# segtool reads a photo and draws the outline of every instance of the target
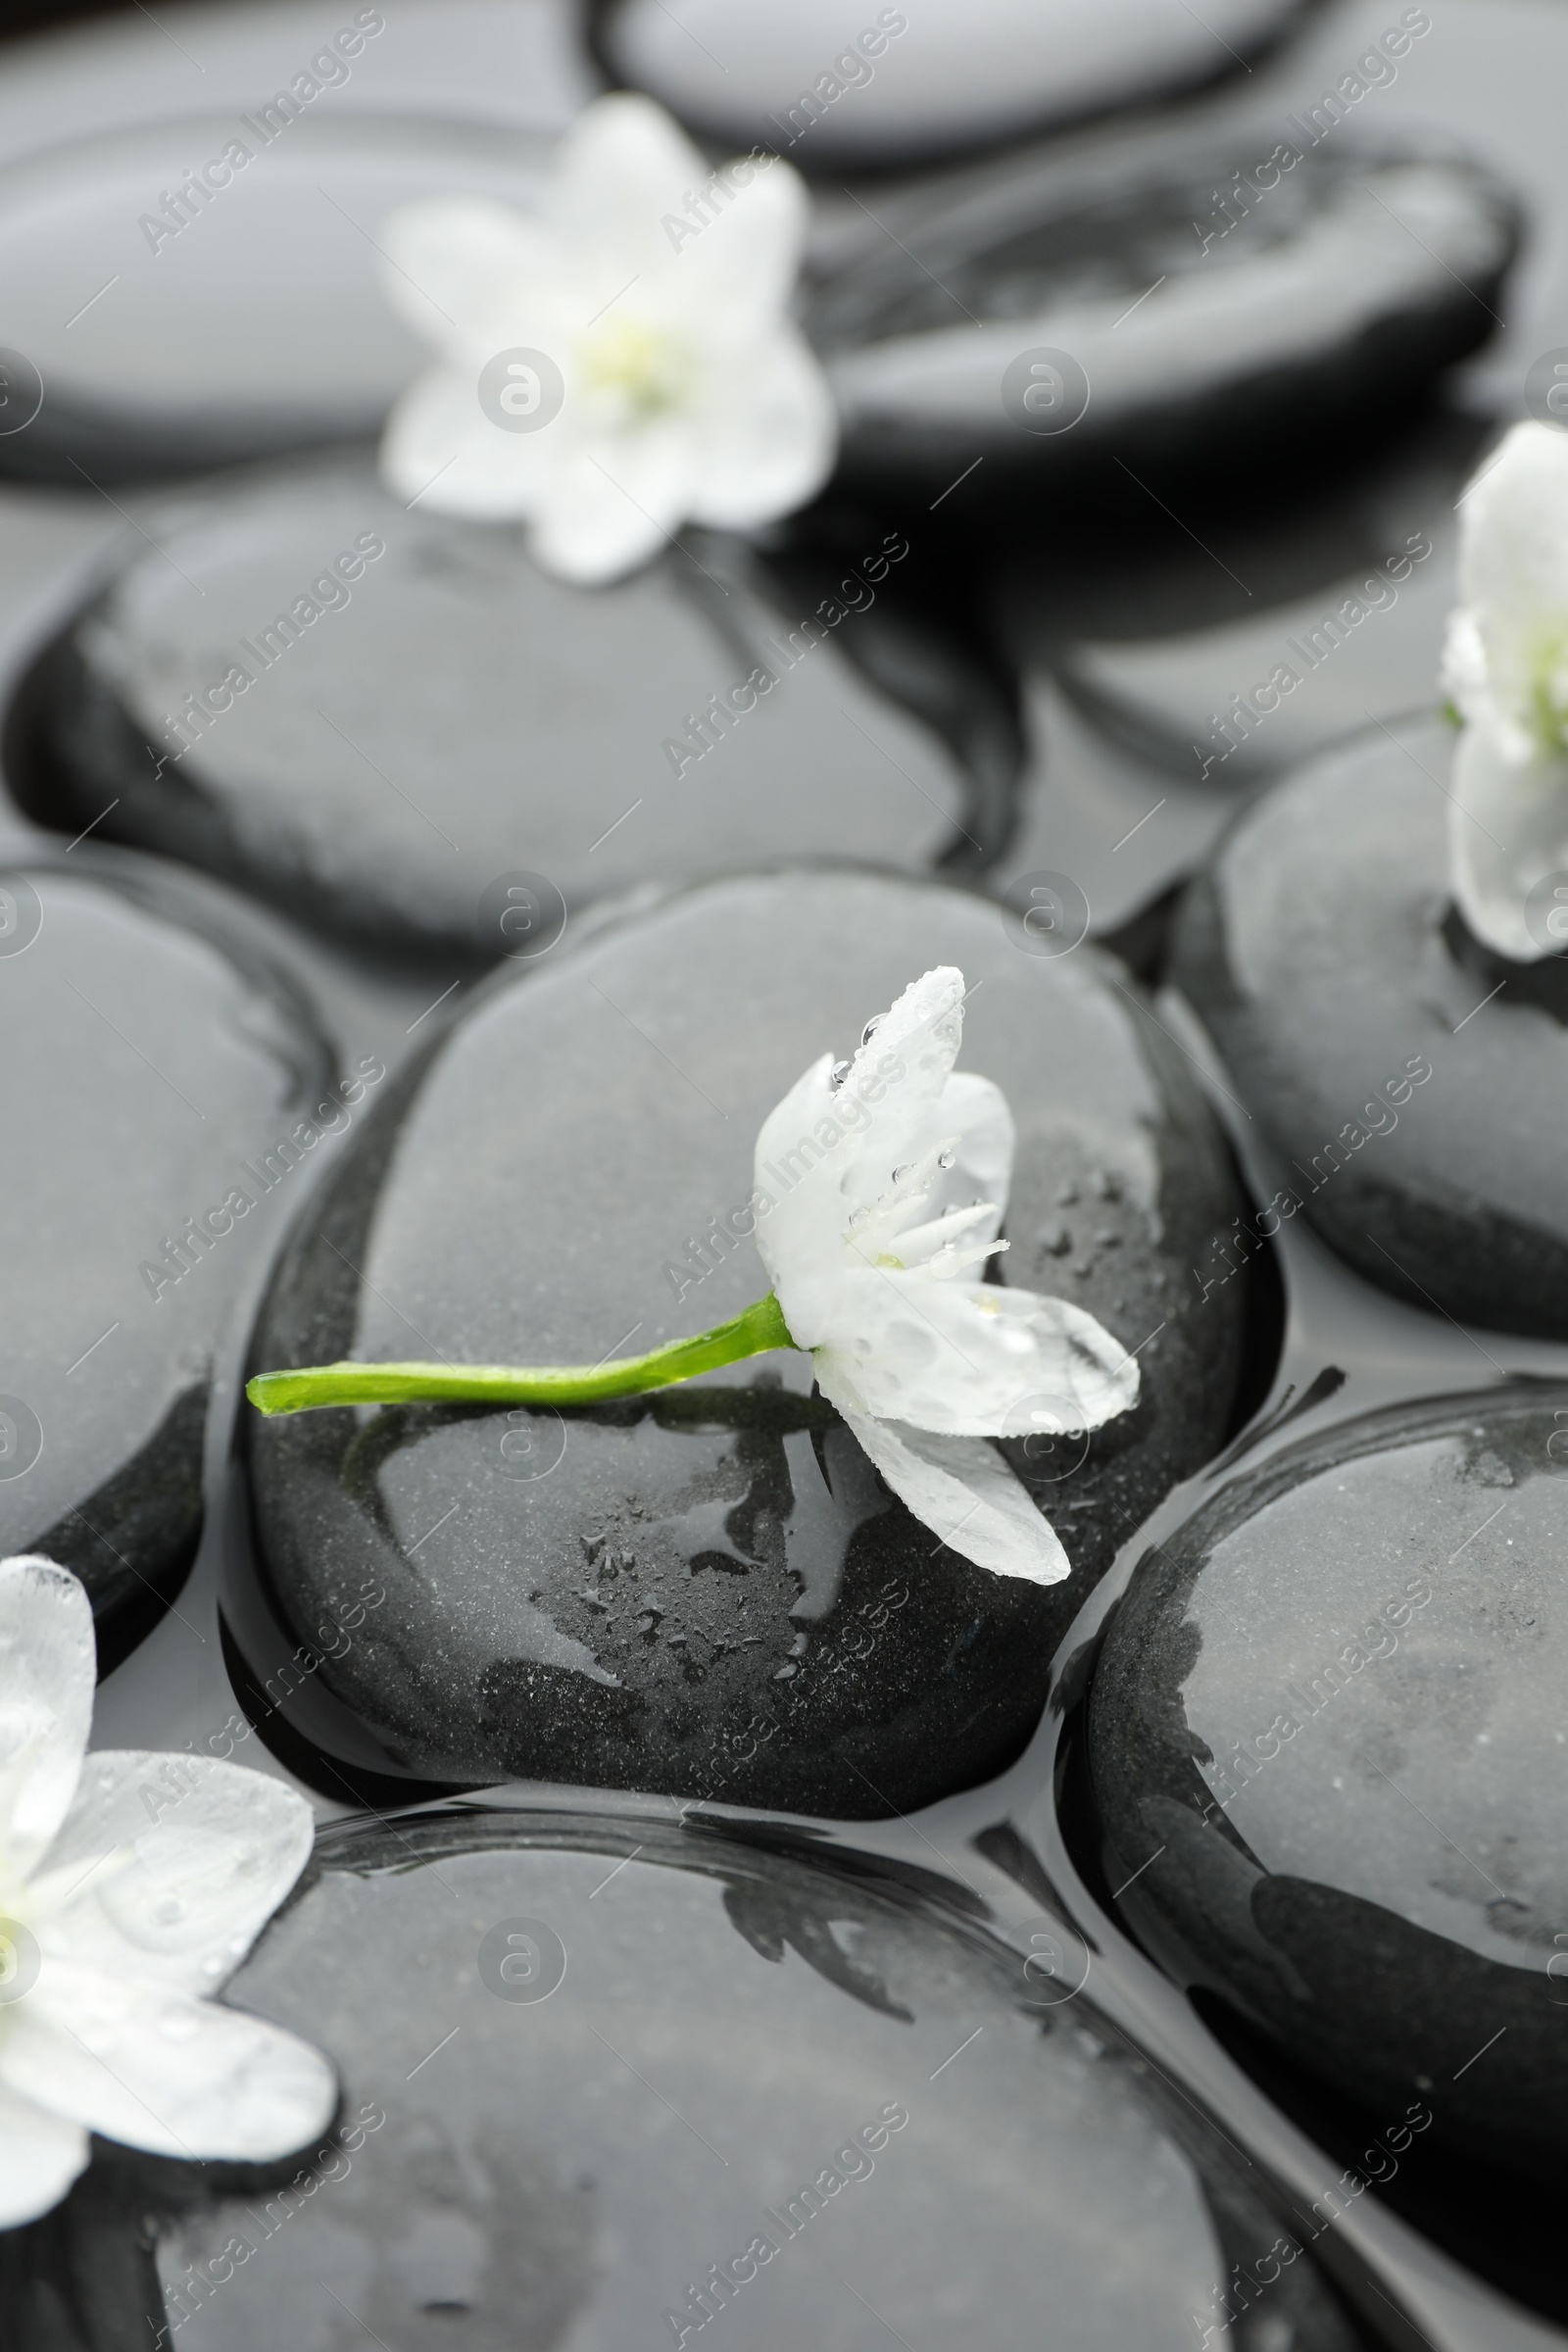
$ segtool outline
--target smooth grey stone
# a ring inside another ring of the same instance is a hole
[[[1568,1386],[1531,1385],[1404,1405],[1340,1426],[1238,1477],[1141,1563],[1106,1631],[1089,1700],[1089,1753],[1106,1876],[1126,1924],[1179,1981],[1204,1989],[1271,2044],[1392,2127],[1423,2101],[1451,2153],[1519,2169],[1562,2151],[1559,2082],[1568,2043],[1568,2000],[1558,1983],[1568,1942],[1568,1869],[1561,1833],[1568,1506]]]
[[[1380,417],[1402,416],[1436,374],[1481,345],[1494,328],[1500,287],[1520,241],[1519,206],[1494,174],[1443,146],[1364,147],[1350,136],[1316,146],[1305,133],[1253,160],[1273,181],[1216,209],[1236,180],[1231,152],[1142,154],[1125,146],[1088,166],[1050,158],[977,172],[963,196],[928,196],[883,215],[891,235],[817,285],[807,318],[840,404],[845,473],[882,486],[950,488],[965,466],[986,466],[967,497],[1008,501],[1024,479],[1136,506],[1152,478],[1178,509],[1200,469],[1231,497],[1240,464],[1318,445],[1326,430],[1352,427],[1359,442]]]
[[[1074,0],[944,0],[915,9],[863,7],[858,24],[827,0],[615,0],[598,12],[596,47],[612,75],[648,90],[702,135],[718,142],[776,149],[808,173],[907,164],[1189,89],[1233,72],[1294,24],[1300,0],[1214,0],[1200,19],[1175,0],[1108,0],[1090,10]]]
[[[1557,958],[1530,968],[1490,956],[1470,941],[1451,906],[1447,874],[1448,776],[1455,736],[1437,719],[1372,730],[1304,767],[1241,815],[1186,897],[1176,930],[1170,974],[1210,1029],[1240,1092],[1281,1159],[1285,1217],[1299,1212],[1359,1273],[1411,1303],[1488,1327],[1541,1337],[1568,1338],[1568,1208],[1561,1182],[1560,1098],[1568,1076],[1568,993]]]
[[[984,1908],[935,1873],[852,1854],[808,1854],[640,1817],[441,1812],[325,1832],[305,1886],[229,1986],[227,2000],[280,2022],[328,2052],[344,2079],[341,2135],[305,2163],[265,2174],[133,2157],[105,2145],[63,2212],[0,2242],[0,2270],[15,2352],[100,2352],[170,2336],[202,2352],[335,2352],[371,2338],[395,2352],[458,2341],[474,2352],[697,2344],[712,2326],[742,2352],[852,2352],[887,2329],[929,2352],[986,2352],[1031,2339],[1043,2305],[1074,2352],[1165,2352],[1212,2311],[1228,2273],[1291,2228],[1213,2130],[1057,1982],[988,1933]],[[1283,2270],[1263,2308],[1294,2352],[1352,2352],[1354,2338],[1310,2262]],[[109,2304],[120,2333],[92,2328]]]
[[[967,894],[887,878],[796,873],[706,885],[636,917],[605,913],[592,939],[485,994],[386,1096],[280,1259],[251,1346],[251,1370],[354,1358],[586,1364],[717,1325],[769,1288],[753,1241],[715,1239],[712,1221],[751,1200],[754,1141],[764,1115],[826,1046],[847,1054],[909,980],[940,961],[958,963],[970,989],[961,1064],[1004,1085],[1019,1127],[1004,1277],[1079,1301],[1139,1355],[1145,1387],[1137,1409],[1090,1438],[1005,1448],[1060,1534],[1076,1573],[1049,1590],[989,1574],[945,1548],[896,1502],[812,1383],[808,1356],[783,1351],[644,1398],[564,1414],[452,1407],[332,1409],[244,1422],[261,1567],[225,1602],[255,1712],[300,1773],[339,1794],[362,1771],[454,1786],[519,1778],[704,1795],[851,1818],[906,1810],[997,1772],[1038,1723],[1053,1645],[1119,1544],[1173,1483],[1209,1457],[1229,1423],[1241,1369],[1242,1283],[1200,1296],[1189,1273],[1240,1206],[1225,1150],[1185,1062],[1096,950],[1050,959],[1020,951],[1000,908]],[[364,1592],[381,1594],[347,1642],[331,1634]]]
[[[806,857],[921,870],[985,865],[1006,838],[1019,747],[1009,699],[979,659],[900,602],[903,534],[871,521],[828,552],[761,559],[739,541],[709,536],[617,585],[582,591],[547,576],[524,552],[520,529],[434,516],[385,495],[366,458],[272,466],[176,498],[151,514],[113,574],[24,688],[17,786],[33,815],[73,834],[100,815],[104,831],[208,867],[338,934],[378,946],[493,958],[518,944],[496,916],[508,886],[532,875],[559,912],[645,882]]]
[[[42,1552],[77,1573],[93,1600],[104,1671],[159,1619],[188,1573],[202,1522],[203,1444],[215,1358],[239,1282],[255,1265],[258,1230],[278,1227],[269,1191],[287,1197],[291,1139],[335,1077],[328,1048],[304,998],[227,913],[122,858],[93,865],[90,844],[64,862],[0,872],[0,1089],[12,1134],[3,1182],[6,1257],[0,1395],[0,1553]]]
[[[447,193],[479,195],[530,209],[543,179],[550,142],[520,129],[335,113],[329,88],[288,117],[273,103],[270,132],[259,110],[201,116],[111,133],[23,158],[0,176],[0,337],[41,380],[42,406],[24,423],[15,393],[0,410],[0,472],[82,486],[171,474],[376,431],[394,398],[429,361],[429,351],[395,316],[382,289],[376,242],[386,216],[400,204]],[[378,52],[373,37],[345,71],[373,70]]]

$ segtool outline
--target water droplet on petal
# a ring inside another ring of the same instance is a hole
[[[896,1167],[892,1172],[892,1184],[897,1187],[915,1172],[913,1163],[907,1163],[901,1167]]]
[[[852,1065],[848,1060],[842,1060],[835,1064],[830,1072],[829,1081],[830,1090],[837,1091],[842,1088],[851,1071]]]
[[[862,1224],[871,1212],[868,1204],[862,1204],[852,1211],[849,1220],[849,1225],[852,1230]]]
[[[939,1153],[938,1165],[945,1171],[950,1170],[956,1165],[956,1153],[952,1150],[946,1150]]]
[[[862,1032],[861,1043],[862,1048],[869,1044],[881,1025],[882,1019],[886,1016],[878,1015],[868,1020]]]

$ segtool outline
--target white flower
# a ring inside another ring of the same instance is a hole
[[[265,2161],[295,2152],[327,2129],[338,2097],[333,2072],[321,2056],[284,2031],[210,2001],[298,1878],[312,1847],[312,1814],[301,1798],[265,1775],[209,1758],[104,1751],[85,1756],[96,1674],[92,1611],[78,1580],[45,1559],[25,1555],[0,1561],[0,2230],[29,2222],[59,2202],[87,2162],[89,2132],[167,2156]]]
[[[1568,924],[1550,908],[1527,922],[1529,895],[1548,874],[1568,869],[1568,432],[1528,421],[1514,426],[1460,504],[1459,580],[1462,603],[1449,619],[1443,683],[1465,723],[1456,751],[1449,830],[1452,888],[1469,927],[1488,947],[1526,962],[1568,946]]]
[[[1139,1392],[1138,1365],[1090,1314],[1063,1300],[982,1283],[976,1272],[998,1249],[1014,1152],[1014,1126],[1004,1096],[991,1080],[953,1071],[962,1036],[963,977],[955,967],[937,967],[907,989],[886,1016],[870,1025],[852,1062],[835,1067],[830,1054],[813,1064],[762,1124],[756,1151],[756,1239],[795,1345],[812,1351],[817,1380],[895,1493],[954,1549],[987,1569],[1047,1584],[1066,1578],[1071,1567],[1054,1533],[989,1437],[1090,1430],[1134,1405]]]
[[[825,379],[787,312],[807,226],[807,196],[787,163],[739,161],[714,174],[656,103],[628,93],[596,100],[563,141],[536,218],[479,198],[431,201],[401,209],[383,228],[388,298],[441,360],[397,402],[382,441],[382,472],[398,496],[466,516],[527,518],[536,560],[569,581],[597,584],[654,556],[683,521],[746,529],[800,507],[825,482],[836,457],[837,423]],[[561,377],[558,415],[544,370],[520,373],[501,412],[481,373],[507,352],[542,353]]]

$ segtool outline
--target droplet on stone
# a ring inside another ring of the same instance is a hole
[[[307,1219],[277,1271],[250,1353],[259,1364],[392,1351],[403,1332],[387,1302],[416,1297],[425,1343],[452,1361],[592,1361],[635,1321],[648,1348],[738,1313],[764,1286],[756,1253],[736,1249],[676,1307],[663,1268],[673,1246],[754,1186],[753,1140],[763,1118],[858,1004],[893,1002],[912,972],[956,963],[972,988],[964,1065],[994,1080],[1022,1112],[1010,1213],[1030,1233],[1091,1134],[1133,1170],[1114,1292],[1096,1271],[1054,1273],[1051,1290],[1105,1319],[1128,1347],[1168,1319],[1138,1408],[1043,1497],[1076,1571],[1052,1589],[994,1576],[947,1550],[897,1502],[834,1409],[814,1394],[811,1357],[787,1350],[702,1383],[571,1414],[556,1467],[525,1485],[503,1474],[493,1413],[414,1410],[377,1416],[363,1439],[356,1415],[247,1416],[244,1428],[267,1589],[286,1648],[246,1658],[263,1684],[349,1583],[371,1573],[386,1597],[352,1647],[310,1679],[311,1740],[342,1770],[385,1750],[387,1771],[451,1785],[532,1777],[854,1817],[885,1801],[905,1810],[1000,1770],[1038,1724],[1052,1650],[1124,1531],[1215,1449],[1237,1382],[1244,1284],[1178,1306],[1159,1287],[1238,1206],[1225,1147],[1194,1084],[1090,946],[1051,965],[1018,955],[990,906],[972,893],[820,871],[706,884],[618,922],[550,978],[496,988],[446,1033],[399,1106],[398,1126],[359,1147],[333,1194],[332,1253]],[[596,1611],[583,1592],[614,1596],[605,1555],[637,1561],[633,1591],[679,1590],[679,1633],[650,1643],[630,1608]],[[653,1040],[729,1113],[700,1139]],[[813,1671],[780,1682],[805,1603],[811,1615]],[[1066,1506],[1102,1493],[1117,1504],[1079,1534]],[[911,1313],[908,1381],[935,1342]],[[584,1532],[602,1540],[599,1574],[584,1574]],[[456,1512],[440,1550],[422,1539],[448,1509]],[[517,1166],[526,1157],[529,1215],[517,1215]],[[862,1657],[865,1610],[888,1620]],[[607,1010],[604,999],[637,1007],[638,1031]],[[1022,1439],[1003,1449],[1026,1477]],[[631,1175],[620,1138],[639,1137]]]

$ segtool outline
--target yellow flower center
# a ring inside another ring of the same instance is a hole
[[[634,318],[611,317],[596,324],[580,341],[577,353],[581,383],[587,392],[620,412],[624,422],[642,422],[675,408],[687,392],[693,375],[692,356],[686,345],[678,338]]]

